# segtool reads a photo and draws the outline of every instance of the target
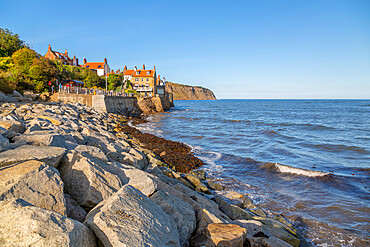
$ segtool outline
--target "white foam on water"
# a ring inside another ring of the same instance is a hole
[[[141,124],[139,124],[135,126],[133,126],[131,122],[128,122],[128,125],[131,127],[133,127],[141,131],[141,132],[151,134],[160,137],[164,138],[163,137],[163,131],[156,128],[156,123],[152,122],[148,122]]]
[[[200,159],[207,164],[208,164],[207,170],[215,172],[220,172],[224,169],[223,168],[221,165],[217,165],[216,162],[218,160],[222,158],[222,154],[217,152],[206,150],[199,146],[193,146],[188,144],[191,148],[193,153]]]
[[[305,176],[310,177],[320,177],[325,176],[330,174],[331,173],[316,171],[308,170],[300,168],[296,168],[285,165],[280,165],[282,164],[275,163],[274,165],[276,169],[276,171],[283,173],[288,173],[292,174]]]

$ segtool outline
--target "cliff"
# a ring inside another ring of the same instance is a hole
[[[206,88],[195,86],[189,86],[170,82],[166,82],[166,91],[170,93],[173,93],[173,99],[176,100],[215,100],[216,98],[213,92],[210,90]]]

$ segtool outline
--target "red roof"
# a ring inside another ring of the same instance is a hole
[[[134,71],[134,72],[132,76],[135,77],[154,77],[155,70],[138,70]],[[137,74],[138,73],[140,74]]]
[[[132,75],[134,71],[135,70],[126,70],[124,73],[124,75]]]
[[[104,62],[89,62],[83,65],[82,66],[82,67],[90,69],[104,69]]]

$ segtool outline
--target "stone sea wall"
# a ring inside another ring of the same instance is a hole
[[[60,92],[55,94],[51,96],[51,100],[55,102],[74,103],[78,103],[86,105],[98,110],[110,113],[119,113],[126,114],[130,112],[135,112],[147,114],[152,113],[161,112],[169,110],[171,106],[171,102],[166,98],[157,97],[143,98],[116,96],[94,95],[90,95]]]
[[[298,232],[280,215],[273,216],[255,205],[249,197],[228,190],[223,197],[215,195],[215,191],[225,189],[214,180],[208,179],[206,173],[200,169],[182,173],[175,167],[169,165],[155,152],[142,143],[130,132],[126,132],[124,127],[129,119],[123,115],[109,113],[78,103],[69,104],[57,102],[42,103],[38,102],[18,103],[5,102],[0,104],[0,246],[300,246],[301,242]]]

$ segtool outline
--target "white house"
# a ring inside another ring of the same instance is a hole
[[[84,60],[84,64],[80,67],[83,67],[92,70],[96,72],[98,76],[104,76],[110,72],[111,71],[109,65],[107,64],[107,60],[105,57],[104,62],[90,62],[88,63],[85,58]]]

